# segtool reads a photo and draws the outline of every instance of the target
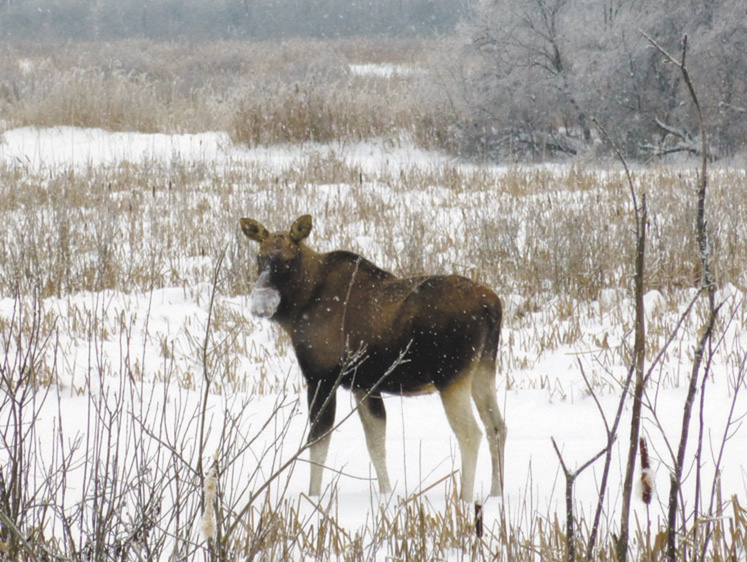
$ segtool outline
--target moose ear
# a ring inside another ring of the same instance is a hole
[[[269,233],[267,229],[255,220],[248,218],[240,218],[240,225],[243,232],[248,238],[257,242],[262,242],[269,237]]]
[[[309,236],[312,229],[312,219],[311,215],[303,215],[295,221],[290,230],[290,236],[293,241],[297,243]]]

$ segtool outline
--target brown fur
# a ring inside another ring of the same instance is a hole
[[[462,498],[471,499],[475,464],[480,433],[471,410],[470,390],[486,427],[494,465],[491,493],[501,494],[505,427],[495,399],[495,366],[502,316],[501,300],[489,289],[460,276],[430,276],[400,279],[355,254],[339,251],[321,254],[309,249],[303,241],[312,230],[311,216],[306,215],[296,221],[289,232],[270,233],[256,221],[241,218],[241,227],[246,236],[260,244],[258,258],[259,272],[267,271],[269,283],[280,295],[280,303],[272,317],[290,336],[298,361],[308,384],[313,462],[323,464],[329,440],[328,430],[334,425],[335,387],[344,364],[352,352],[363,349],[365,359],[338,381],[342,386],[354,390],[359,398],[380,383],[361,404],[361,416],[382,491],[388,491],[389,483],[384,460],[383,437],[374,434],[384,430],[385,412],[381,392],[404,395],[439,391],[452,427],[456,432],[462,454]],[[321,472],[312,466],[311,493],[319,493]],[[406,356],[385,379],[380,379],[409,345]]]

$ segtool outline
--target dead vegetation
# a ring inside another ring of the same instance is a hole
[[[394,153],[403,145],[402,131],[417,139],[429,117],[414,111],[413,75],[355,75],[349,65],[368,62],[417,66],[423,53],[409,43],[373,60],[371,45],[308,43],[189,46],[133,42],[131,46],[60,47],[54,52],[3,45],[0,103],[3,127],[65,125],[166,132],[225,130],[245,145],[330,141],[303,151],[289,148],[287,163],[273,169],[250,157],[225,163],[173,161],[123,162],[114,166],[39,170],[22,161],[0,164],[0,299],[14,302],[12,317],[0,317],[3,463],[0,469],[0,547],[20,558],[147,557],[168,551],[175,558],[199,555],[254,558],[559,560],[567,556],[567,535],[562,518],[526,497],[523,505],[506,505],[478,539],[472,513],[448,486],[442,510],[418,492],[381,506],[367,528],[353,534],[336,519],[334,486],[324,505],[304,496],[285,497],[282,478],[256,506],[245,503],[267,475],[244,467],[229,433],[246,430],[252,396],[279,394],[278,406],[264,418],[276,441],[286,429],[278,412],[292,409],[301,381],[292,378],[287,339],[271,353],[247,339],[243,300],[253,276],[254,257],[240,241],[238,217],[246,214],[265,217],[268,224],[285,225],[289,216],[315,212],[318,249],[351,248],[401,276],[455,271],[485,283],[506,298],[508,310],[500,369],[510,390],[544,390],[549,400],[564,401],[576,390],[542,375],[542,354],[561,349],[589,358],[590,393],[619,393],[623,365],[631,363],[633,318],[630,290],[636,244],[625,177],[612,166],[578,162],[571,166],[488,168],[447,160],[429,163],[386,161],[372,167],[349,156],[361,140],[376,138]],[[647,309],[646,362],[652,362],[697,285],[701,270],[693,226],[697,174],[679,167],[633,169],[635,183],[648,197],[646,290],[661,293]],[[744,170],[724,168],[709,172],[710,267],[726,304],[714,329],[717,334],[743,331],[747,318],[743,301],[728,296],[747,291],[747,179]],[[54,381],[65,380],[102,424],[91,426],[91,471],[79,497],[58,501],[70,462],[83,444],[58,440],[55,466],[37,467],[31,463],[39,443],[25,419],[56,400]],[[195,533],[201,507],[196,449],[202,406],[193,398],[199,393],[226,416],[218,445],[220,478],[242,474],[241,490],[218,489],[218,524],[224,528],[243,507],[246,517],[218,550]],[[714,560],[737,560],[747,549],[747,514],[741,497],[723,497],[715,475],[706,519],[685,519],[678,545],[698,542],[708,524],[708,556]],[[211,312],[208,321],[196,311],[176,338],[153,333],[163,362],[149,365],[133,337],[147,330],[147,320],[132,312],[154,289],[176,289]],[[157,421],[158,403],[137,402],[144,384],[154,380],[188,392],[177,413],[189,421],[174,433]],[[632,521],[628,548],[643,560],[662,559],[667,537],[653,518]],[[651,377],[642,407],[654,419],[661,390],[686,384],[679,370],[659,368]],[[734,396],[745,387],[745,349],[717,345],[710,353],[727,366]],[[576,520],[577,556],[615,560],[612,534],[600,537],[592,554],[582,546],[592,527],[582,512]],[[665,353],[675,367],[709,311],[697,304],[683,322],[682,335]],[[66,363],[66,355],[78,345],[88,353],[86,370]],[[103,457],[114,435],[141,436]],[[119,347],[118,364],[106,363],[103,346],[114,341]],[[132,305],[113,311],[107,303],[113,293]],[[269,446],[264,452],[277,468],[283,452]],[[119,394],[98,393],[110,380],[117,380]],[[50,487],[33,479],[44,469]],[[113,467],[128,467],[108,481]],[[235,401],[213,402],[236,393]],[[588,329],[603,322],[605,332]],[[250,442],[260,434],[242,434]]]
[[[427,107],[415,89],[430,44],[428,40],[391,39],[387,40],[289,41],[278,43],[247,42],[183,43],[160,43],[143,40],[129,40],[116,43],[73,43],[25,46],[0,42],[0,122],[4,128],[24,126],[69,126],[102,128],[107,130],[176,133],[227,130],[235,142],[250,145],[309,141],[354,140],[422,131]],[[389,64],[412,72],[379,75],[356,71],[356,64]]]

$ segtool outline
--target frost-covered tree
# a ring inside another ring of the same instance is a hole
[[[572,16],[572,0],[533,0],[518,3],[507,0],[479,2],[473,9],[470,23],[464,30],[469,41],[466,56],[474,58],[474,67],[464,87],[473,90],[465,123],[464,136],[467,150],[487,154],[507,146],[513,151],[530,150],[554,149],[575,152],[568,134],[558,135],[552,133],[578,125],[582,128],[582,136],[589,136],[585,113],[578,103],[573,77],[574,55],[573,37],[569,32],[569,20]]]
[[[738,0],[606,0],[602,2],[594,0],[476,0],[471,6],[468,19],[460,32],[464,48],[460,63],[471,71],[463,76],[463,112],[459,128],[461,148],[466,153],[495,157],[516,154],[576,153],[589,147],[593,137],[592,116],[604,123],[630,155],[640,156],[679,151],[697,151],[695,117],[685,100],[680,76],[648,45],[644,32],[675,54],[684,34],[689,35],[689,67],[700,89],[711,127],[714,155],[744,150],[747,127],[745,123],[747,60],[747,8]]]

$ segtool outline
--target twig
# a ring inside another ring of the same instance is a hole
[[[212,381],[208,359],[208,351],[215,300],[219,283],[219,276],[226,251],[225,247],[218,257],[214,270],[208,313],[205,330],[205,336],[202,348],[202,361],[204,384],[204,389],[200,415],[198,446],[197,471],[199,479],[201,495],[200,500],[200,511],[203,512],[207,509],[212,509],[212,506],[205,506],[205,480],[206,476],[204,466],[205,433],[209,394]],[[217,527],[213,539],[208,539],[208,547],[212,557],[221,556],[213,551],[214,545],[222,545],[221,537],[222,531],[220,517],[216,517]]]
[[[625,170],[631,197],[636,225],[636,252],[634,282],[635,308],[635,327],[633,361],[629,373],[629,379],[626,383],[626,390],[630,382],[630,377],[635,373],[636,379],[631,420],[631,430],[623,489],[620,535],[615,539],[617,559],[623,562],[627,559],[627,549],[629,530],[629,516],[635,463],[638,447],[643,394],[646,381],[644,377],[645,347],[645,316],[643,294],[647,217],[646,197],[644,193],[639,207],[634,184],[625,158],[622,152],[612,140],[604,128],[596,119],[592,119],[612,145]],[[593,543],[590,539],[590,547],[586,556],[591,557]],[[596,508],[600,514],[601,501]],[[592,539],[596,539],[596,533],[592,532]],[[620,405],[621,407],[625,397],[624,393]]]
[[[410,345],[409,342],[405,349],[400,352],[399,356],[374,385],[367,392],[363,400],[359,401],[342,419],[316,439],[308,441],[304,444],[285,462],[272,473],[251,495],[242,509],[236,515],[235,519],[226,529],[223,540],[225,541],[229,538],[256,500],[272,482],[276,479],[292,465],[296,462],[303,453],[311,447],[328,436],[355,414],[362,403],[373,394],[389,375],[400,365],[406,361],[405,357],[409,350]],[[332,394],[330,393],[322,406],[321,412],[325,408]],[[347,372],[344,368],[338,378],[338,384],[341,379],[343,374]],[[332,392],[336,392],[337,384]]]
[[[747,375],[747,353],[745,353],[734,385],[734,393],[731,404],[729,413],[722,438],[717,460],[714,464],[715,468],[712,487],[712,491],[708,513],[712,515],[716,486],[721,474],[720,468],[723,459],[724,451],[727,442],[730,438],[730,431],[732,426],[735,421],[734,416],[738,395]],[[722,517],[715,517],[711,515],[707,517],[702,517],[700,522],[705,522],[705,536],[701,550],[701,559],[705,560],[711,533],[710,532],[711,523],[723,519]]]
[[[659,351],[657,355],[652,362],[644,378],[644,382],[648,382],[653,373],[653,371],[660,361],[671,344],[683,323],[690,313],[697,300],[702,295],[702,287],[691,300],[686,309],[680,316],[675,326],[664,345]]]
[[[575,540],[574,521],[573,498],[573,487],[576,477],[608,451],[608,447],[604,448],[575,471],[571,472],[567,467],[554,437],[551,437],[553,447],[557,455],[566,480],[566,489],[565,493],[566,503],[566,527],[567,559],[570,562],[575,562]]]
[[[202,489],[204,482],[203,460],[205,441],[205,433],[207,406],[210,388],[212,381],[209,371],[208,356],[208,349],[212,318],[220,271],[226,251],[225,247],[219,256],[214,269],[213,279],[206,326],[204,342],[202,348],[202,358],[203,376],[205,384],[201,412],[199,438],[198,447],[197,471],[200,478],[200,485]]]
[[[612,459],[612,446],[616,440],[618,427],[622,418],[622,413],[630,385],[632,381],[634,370],[631,366],[622,389],[614,421],[611,428],[609,426],[600,404],[587,378],[580,360],[579,363],[582,375],[599,410],[607,432],[607,445],[605,449],[606,456],[599,489],[599,496],[597,501],[597,505],[590,535],[587,544],[587,553],[586,558],[587,562],[591,561],[598,532],[607,486]]]

